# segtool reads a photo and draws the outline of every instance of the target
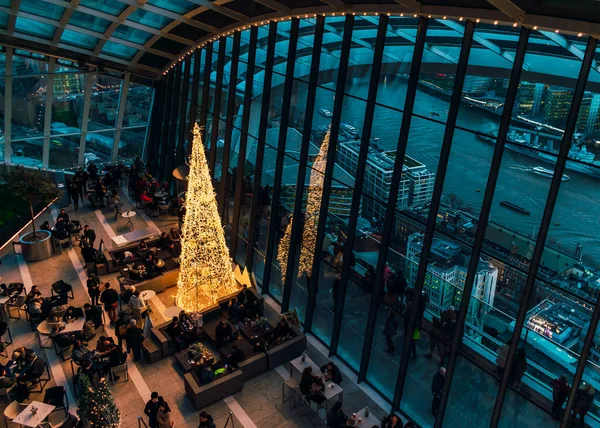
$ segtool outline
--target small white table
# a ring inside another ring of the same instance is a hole
[[[296,358],[290,362],[290,375],[293,376],[293,369],[296,369],[301,375],[305,368],[310,367],[312,368],[312,372],[316,375],[322,375],[320,367],[306,355],[305,361],[302,361],[302,356]],[[343,388],[336,384],[331,381],[327,381],[323,379],[325,386],[325,390],[322,392],[326,400],[326,411],[329,412],[329,402],[338,395],[341,402],[343,399]]]
[[[127,227],[133,228],[134,227],[131,219],[136,216],[136,212],[134,211],[128,211],[121,214],[123,218],[129,219],[125,225]]]
[[[183,310],[184,309],[175,306],[174,307],[170,307],[166,309],[163,313],[164,317],[168,318],[166,319],[171,319],[174,317],[179,316],[179,315]]]
[[[158,198],[162,198],[167,196],[167,193],[160,191],[155,193],[154,192],[154,196]]]
[[[370,412],[368,417],[366,417],[365,411],[365,407],[358,412],[356,413],[357,425],[355,426],[370,428],[374,426],[381,426],[381,421],[380,421],[374,416],[372,412]],[[358,421],[360,418],[361,422],[359,423]]]
[[[340,386],[330,381],[324,381],[325,385],[325,390],[322,392],[326,400],[326,408],[327,414],[329,411],[329,404],[332,399],[339,396],[339,401],[343,401],[343,388]]]
[[[55,406],[35,401],[33,401],[12,421],[13,423],[30,427],[34,428],[40,425],[48,416],[55,408]],[[33,407],[37,407],[37,411],[34,415],[31,411]]]
[[[315,363],[307,356],[306,357],[304,362],[302,361],[302,357],[300,356],[291,361],[290,362],[290,375],[293,375],[292,371],[293,371],[294,367],[301,375],[304,369],[308,367],[312,367],[313,373],[317,374],[321,374],[320,367]]]
[[[156,296],[156,292],[152,290],[145,290],[140,293],[140,298],[145,301],[147,301],[151,299]]]
[[[39,324],[37,328],[40,347],[45,348],[52,348],[51,340],[47,340],[45,344],[42,341],[42,336],[48,336],[49,338],[51,332],[54,325],[64,326],[64,329],[59,332],[62,333],[68,333],[72,332],[81,331],[85,323],[85,318],[81,317],[74,321],[69,323],[62,322],[56,323],[50,323],[45,320]],[[50,346],[46,345],[50,344]]]

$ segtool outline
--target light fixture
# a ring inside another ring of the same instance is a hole
[[[518,25],[518,24],[516,21],[514,24],[513,22],[513,27],[517,27]]]
[[[476,23],[479,23],[480,21],[480,20],[478,17],[476,20]]]
[[[497,25],[498,23],[498,22],[496,19],[494,22],[494,25]]]
[[[538,26],[534,26],[533,29],[533,30],[537,30],[538,28]]]
[[[581,33],[578,33],[578,37],[582,37],[583,33],[579,32]]]
[[[558,28],[557,30],[556,28],[555,33],[558,34],[559,32]]]
[[[460,17],[459,20],[460,21],[462,22],[463,21],[463,17]]]

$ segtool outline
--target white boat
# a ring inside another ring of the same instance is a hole
[[[543,176],[548,178],[552,178],[554,174],[554,171],[544,168],[540,166],[535,166],[537,167],[530,168],[529,171],[535,174]],[[560,181],[567,181],[571,178],[565,174],[562,175],[562,180]]]
[[[333,116],[333,115],[329,110],[325,109],[321,108],[323,109],[319,109],[318,112],[324,116],[329,118]]]

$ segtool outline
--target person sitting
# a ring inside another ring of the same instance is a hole
[[[84,360],[91,360],[92,356],[91,352],[85,346],[81,340],[76,340],[73,345],[73,349],[71,355],[74,363],[78,365],[83,365]]]
[[[301,380],[299,386],[301,392],[307,399],[310,395],[311,391],[311,386],[317,376],[312,372],[312,367],[308,365],[303,371],[301,375]]]
[[[202,332],[200,328],[195,325],[194,321],[188,313],[182,311],[179,316],[179,323],[184,334],[195,340],[199,338]]]
[[[228,311],[229,316],[233,322],[238,323],[243,323],[246,317],[246,313],[244,308],[240,304],[236,297],[233,297],[230,302],[229,306]]]
[[[342,381],[342,375],[338,367],[334,363],[330,361],[325,365],[320,368],[322,372],[326,381],[331,381],[336,384],[340,385]]]
[[[37,356],[33,351],[32,353],[28,354],[26,364],[22,372],[16,375],[18,381],[23,382],[28,381],[32,381],[40,378],[44,372],[46,366],[46,362],[42,359]]]
[[[96,329],[103,325],[103,317],[101,309],[97,306],[93,306],[89,303],[84,304],[84,314],[86,322],[88,321],[92,321]]]
[[[59,222],[63,222],[64,221],[67,225],[70,221],[70,218],[68,213],[65,212],[65,209],[61,209],[56,221],[57,225],[58,225]]]
[[[52,229],[49,223],[49,221],[44,221],[40,227],[40,230],[52,231],[50,230]]]
[[[81,308],[76,308],[72,306],[69,306],[67,310],[63,316],[63,321],[68,323],[74,321],[83,316],[83,312],[82,312]]]
[[[189,344],[190,340],[189,336],[185,335],[182,330],[181,326],[179,322],[179,318],[176,316],[172,318],[171,323],[166,327],[166,332],[181,350]]]
[[[143,203],[148,204],[152,203],[153,201],[153,199],[149,196],[147,195],[147,191],[145,190],[144,189],[140,195],[140,199]]]
[[[50,334],[50,338],[61,348],[67,348],[77,341],[82,339],[80,332],[72,333],[61,333],[59,326],[53,326]]]
[[[333,405],[331,409],[327,415],[326,423],[328,428],[339,428],[346,427],[348,418],[342,409],[342,402],[338,401]]]
[[[179,257],[180,253],[180,249],[178,245],[170,239],[167,233],[166,232],[162,232],[160,238],[160,243],[162,247],[168,250],[172,257]]]
[[[220,321],[220,322],[216,328],[215,334],[216,336],[217,346],[220,347],[228,343],[232,343],[234,340],[232,328],[230,324],[224,321]]]
[[[247,317],[253,319],[257,313],[262,316],[263,312],[260,308],[259,302],[257,298],[251,290],[244,283],[242,290],[238,293],[237,298],[239,303],[244,309]]]
[[[116,257],[115,262],[118,264],[124,264],[128,262],[134,258],[133,252],[129,251],[123,251],[120,255]]]
[[[246,357],[244,352],[236,345],[234,345],[236,344],[232,345],[232,351],[225,356],[224,361],[227,364],[229,364],[237,368],[239,363],[243,361]]]
[[[106,336],[100,336],[97,342],[95,352],[99,355],[103,355],[109,351],[111,347],[110,342]]]
[[[16,382],[16,380],[14,376],[10,375],[5,366],[1,364],[0,365],[0,388],[4,389],[11,388]]]
[[[42,295],[37,285],[33,285],[30,290],[25,299],[25,304],[28,305],[33,299],[42,297]]]
[[[251,326],[254,328],[261,329],[265,329],[269,327],[270,326],[269,322],[267,318],[257,313],[255,317],[251,322]]]
[[[169,238],[173,241],[175,242],[179,242],[181,238],[181,236],[179,232],[176,228],[172,227],[170,230],[169,234]]]
[[[275,328],[268,337],[269,343],[270,341],[271,346],[277,345],[290,338],[292,334],[288,324],[284,319],[281,319]]]
[[[141,257],[145,257],[148,251],[148,247],[145,241],[146,240],[141,240],[138,242],[137,251],[138,255]]]
[[[68,238],[69,236],[68,230],[67,227],[67,222],[63,220],[56,223],[55,227],[52,229],[52,233],[55,238],[59,240],[63,240]]]
[[[148,273],[154,273],[157,269],[157,261],[153,254],[149,253],[144,261],[144,265]]]
[[[40,298],[33,298],[35,299],[31,300],[28,306],[28,313],[33,317],[37,318],[41,317],[43,313],[42,309],[42,305],[44,301],[44,299]]]

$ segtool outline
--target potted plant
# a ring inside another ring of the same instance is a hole
[[[41,171],[37,170],[29,169],[19,166],[11,170],[3,179],[6,189],[28,206],[31,219],[32,232],[26,234],[20,237],[20,242],[24,258],[28,261],[37,261],[46,259],[52,256],[54,249],[52,243],[52,233],[49,231],[36,229],[35,220],[34,205],[41,203],[46,205],[62,195],[61,191],[52,180],[46,177]]]

